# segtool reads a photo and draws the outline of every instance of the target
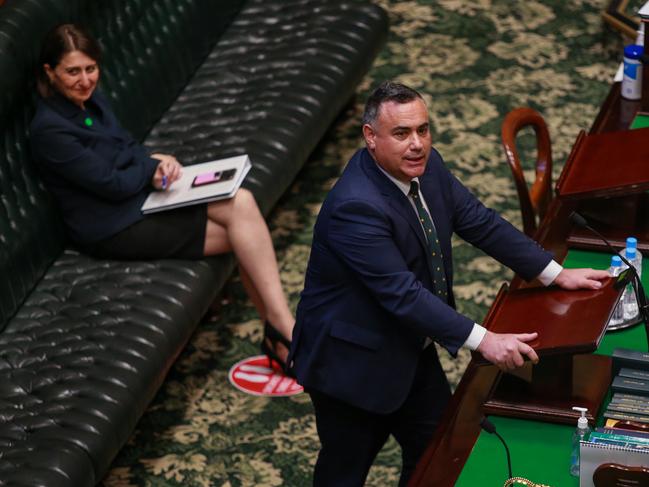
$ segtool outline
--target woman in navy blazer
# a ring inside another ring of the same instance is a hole
[[[121,127],[105,98],[96,91],[100,73],[101,50],[99,44],[80,27],[70,24],[57,26],[44,40],[39,64],[38,88],[40,99],[31,126],[31,147],[33,156],[41,168],[43,180],[58,202],[71,240],[83,250],[101,257],[135,259],[160,258],[197,258],[232,251],[237,257],[243,281],[265,324],[264,351],[283,365],[294,322],[282,290],[272,242],[267,226],[251,193],[242,187],[232,199],[144,216],[140,209],[150,191],[168,189],[181,175],[182,165],[171,155],[151,154]]]

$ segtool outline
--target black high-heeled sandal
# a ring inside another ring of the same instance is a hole
[[[289,370],[286,362],[280,358],[274,348],[279,344],[284,345],[288,351],[292,343],[287,339],[275,328],[267,321],[264,322],[264,336],[261,343],[261,351],[272,361],[278,364],[285,375],[293,377]]]

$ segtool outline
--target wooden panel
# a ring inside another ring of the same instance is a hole
[[[616,81],[612,86],[594,122],[590,129],[589,133],[594,134],[628,129],[637,112],[640,111],[641,103],[639,100],[627,100],[621,97],[621,83]]]
[[[493,387],[501,373],[496,366],[478,366],[471,362],[461,380],[447,408],[438,428],[429,446],[422,456],[414,473],[409,482],[409,487],[453,487],[461,471],[481,430],[480,422],[484,414],[482,406],[490,394]]]
[[[635,236],[638,241],[638,248],[642,251],[649,252],[649,195],[645,193],[614,198],[605,198],[579,202],[577,206],[577,211],[586,218],[591,226],[604,235],[615,248],[622,249],[626,246],[625,239],[629,236]],[[608,252],[607,248],[601,240],[591,232],[583,228],[572,228],[567,241],[569,247],[582,249],[604,251]]]
[[[569,424],[574,425],[580,413],[572,410],[572,406],[587,407],[589,422],[593,423],[607,393],[611,379],[611,357],[599,355],[577,355],[575,356],[558,357],[544,361],[542,358],[539,364],[533,367],[531,379],[526,380],[517,375],[504,374],[485,406],[485,411],[489,414],[518,418]]]
[[[649,189],[649,144],[649,127],[632,130],[627,130],[582,136],[577,141],[566,164],[567,168],[563,173],[556,186],[557,195],[561,198],[576,198],[580,199],[621,195],[640,192]]]
[[[538,338],[528,344],[536,350],[539,357],[591,352],[596,349],[605,330],[609,318],[623,291],[627,281],[608,279],[603,287],[597,290],[583,290],[567,291],[557,287],[539,287],[500,292],[505,295],[492,305],[492,312],[482,325],[494,333],[527,333],[538,332]]]

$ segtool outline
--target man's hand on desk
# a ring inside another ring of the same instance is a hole
[[[568,269],[564,268],[555,279],[553,283],[566,290],[589,289],[599,289],[602,285],[602,281],[610,277],[607,271],[601,270],[596,270],[588,268],[572,269]]]
[[[537,339],[538,333],[505,334],[493,333],[488,330],[476,350],[481,353],[484,358],[490,362],[496,365],[502,370],[512,370],[521,366],[524,364],[524,356],[527,356],[535,365],[539,361],[538,357],[534,349],[525,343]]]

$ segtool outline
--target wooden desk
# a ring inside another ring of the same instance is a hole
[[[613,246],[619,248],[624,248],[626,236],[633,234],[638,238],[640,251],[649,252],[649,194],[642,193],[612,198],[606,198],[580,202],[571,204],[569,209],[578,211],[596,228],[607,236]],[[641,107],[640,101],[631,101],[620,97],[620,83],[615,83],[610,90],[590,130],[591,134],[615,131],[626,130]],[[585,229],[572,229],[567,238],[568,244],[571,248],[592,249],[602,249],[602,242]]]
[[[513,475],[524,477],[536,482],[557,487],[577,487],[579,483],[578,479],[569,475],[569,461],[571,449],[571,439],[575,426],[491,416],[490,419],[507,442],[511,453]],[[479,485],[494,486],[502,485],[507,477],[505,452],[503,447],[496,437],[485,432],[481,432],[457,480],[453,485],[457,487],[467,487]],[[644,327],[640,326],[624,330],[606,333],[596,353],[609,356],[616,347],[634,348],[647,350],[647,343]],[[603,268],[609,265],[610,254],[570,250],[565,263],[569,267],[586,267]],[[649,262],[644,267],[644,277],[649,271]],[[649,275],[643,279],[645,285],[649,284]]]
[[[472,360],[460,382],[443,417],[441,425],[419,463],[409,485],[413,487],[433,486],[438,487],[455,486],[478,438],[482,438],[479,423],[483,413],[482,406],[489,396],[500,377],[500,371],[494,366],[476,366]],[[563,261],[568,252],[567,238],[572,228],[567,218],[577,207],[578,203],[572,202],[565,203],[555,198],[552,203],[535,237],[545,248],[553,252],[558,261]],[[630,102],[620,97],[620,84],[616,83],[612,87],[590,131],[594,133],[627,129],[640,105],[639,102]],[[593,255],[586,252],[588,259],[582,263],[580,254],[576,254],[576,261],[566,261],[568,265],[579,262],[578,266],[608,267],[608,254],[602,254],[604,261],[598,264],[590,263]],[[494,465],[500,465],[501,445],[486,449]],[[479,477],[470,485],[502,485],[505,479],[503,475],[495,482]],[[569,450],[570,442],[565,443],[564,432],[551,435],[558,444],[567,444]],[[514,278],[511,284],[512,288],[527,286],[520,278]],[[522,475],[526,473],[536,481],[542,481],[541,477],[534,477],[532,471],[517,470]],[[549,427],[537,422],[529,422],[533,430]],[[548,458],[541,463],[541,468],[549,468],[552,458]],[[646,337],[642,343],[634,337],[633,341],[646,350]],[[571,434],[573,427],[555,425],[551,428],[565,428]],[[498,426],[509,421],[522,421],[498,419]],[[645,338],[644,330],[640,328],[633,328],[637,331]],[[557,482],[553,485],[577,485]],[[538,456],[532,460],[541,462]],[[531,440],[528,435],[522,440]],[[474,468],[470,462],[469,468]]]

